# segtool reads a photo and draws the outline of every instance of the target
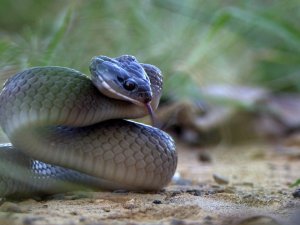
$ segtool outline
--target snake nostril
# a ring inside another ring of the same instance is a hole
[[[139,96],[140,100],[145,103],[147,103],[151,101],[152,99],[152,95],[148,93],[140,93]]]
[[[146,93],[145,93],[143,97],[144,101],[144,103],[147,103],[151,101],[152,100],[152,96],[150,94]]]

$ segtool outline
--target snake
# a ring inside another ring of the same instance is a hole
[[[18,73],[7,79],[0,94],[0,124],[10,143],[2,145],[0,149],[0,197],[12,197],[54,194],[76,190],[141,191],[159,191],[170,183],[177,166],[177,156],[175,143],[171,136],[157,127],[140,123],[133,120],[150,114],[154,118],[154,112],[157,108],[162,94],[163,78],[160,69],[153,65],[139,62],[134,56],[124,55],[114,58],[101,55],[92,58],[89,68],[91,75],[86,75],[74,69],[57,66],[32,67]]]

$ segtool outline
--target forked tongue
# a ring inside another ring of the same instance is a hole
[[[147,109],[150,116],[152,126],[154,127],[158,127],[158,121],[153,110],[151,105],[149,101],[148,103],[145,103],[145,105]]]

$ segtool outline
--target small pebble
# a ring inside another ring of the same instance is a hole
[[[161,204],[163,203],[159,200],[155,200],[151,203],[157,204]]]
[[[300,198],[300,188],[299,188],[295,190],[292,194],[294,198]]]
[[[183,192],[179,191],[174,191],[171,193],[171,197],[174,197],[181,194]]]
[[[207,216],[203,218],[205,219],[203,220],[207,221],[211,221],[213,218],[211,216]]]
[[[102,211],[109,212],[110,212],[110,208],[106,207],[102,209],[104,210]]]
[[[198,155],[198,159],[199,161],[204,162],[210,163],[212,161],[211,156],[208,152],[202,151],[204,152],[200,152]]]
[[[228,184],[229,182],[228,178],[225,177],[218,174],[213,174],[213,177],[216,183],[221,184]]]
[[[187,190],[186,193],[196,196],[201,196],[202,195],[201,190],[193,189],[189,190]]]
[[[251,198],[253,196],[251,194],[247,194],[242,197],[244,199]]]
[[[215,190],[209,190],[205,192],[205,195],[213,195],[217,193],[219,193]]]
[[[193,184],[191,183],[193,182],[187,179],[182,178],[180,174],[177,172],[176,172],[173,177],[172,180],[172,182],[176,185],[181,185],[185,186]]]

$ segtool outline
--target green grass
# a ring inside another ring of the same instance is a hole
[[[300,177],[299,179],[294,182],[294,183],[290,185],[291,188],[294,187],[300,186]]]
[[[17,70],[32,66],[45,65],[57,65],[71,67],[87,73],[89,61],[92,56],[101,54],[113,57],[123,54],[133,54],[141,61],[154,64],[161,68],[166,78],[165,93],[177,97],[193,97],[198,86],[218,83],[245,84],[265,86],[277,92],[284,91],[300,92],[300,19],[300,8],[297,0],[281,1],[277,0],[269,1],[254,0],[250,1],[207,1],[153,0],[141,1],[135,0],[113,1],[108,0],[74,1],[61,1],[57,0],[49,1],[17,0],[13,2],[9,0],[0,0],[0,68],[4,71],[13,68]]]

